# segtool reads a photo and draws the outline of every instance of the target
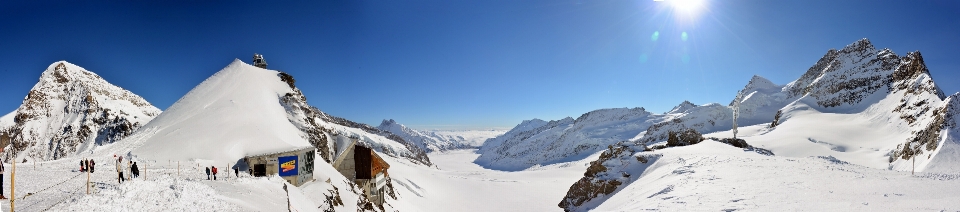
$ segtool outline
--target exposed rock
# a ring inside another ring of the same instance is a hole
[[[107,82],[99,76],[80,67],[63,61],[52,64],[42,73],[38,83],[33,87],[24,99],[22,104],[12,115],[12,123],[0,123],[0,134],[7,135],[10,146],[5,146],[12,154],[5,154],[6,159],[16,156],[22,158],[31,158],[37,160],[52,160],[75,154],[82,151],[91,150],[97,146],[114,142],[124,138],[158,115],[162,112],[139,96]]]

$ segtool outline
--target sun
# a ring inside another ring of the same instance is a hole
[[[676,13],[688,16],[693,16],[700,12],[705,6],[704,0],[653,0],[659,2],[664,2],[668,4],[674,11]]]

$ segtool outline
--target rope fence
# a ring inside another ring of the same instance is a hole
[[[98,181],[90,181],[93,176],[86,171],[82,171],[72,176],[49,185],[37,184],[37,182],[45,182],[49,179],[41,179],[29,174],[27,179],[16,179],[16,166],[21,164],[15,164],[10,176],[11,195],[10,200],[10,210],[15,204],[17,210],[28,210],[35,211],[41,207],[46,206],[41,211],[47,211],[75,197],[79,194],[92,194],[101,193],[96,189],[90,186],[98,184],[102,185],[119,183],[115,181],[111,183],[101,181],[106,177],[116,180],[119,176],[111,177],[110,173],[116,172],[114,166],[102,164],[101,172],[97,172]],[[138,177],[146,182],[148,175],[151,180],[163,179],[158,176],[166,176],[181,179],[204,180],[206,175],[205,167],[197,163],[189,163],[185,164],[178,162],[170,163],[165,165],[143,161],[138,166]],[[230,178],[237,178],[230,164],[222,168],[218,167],[218,180],[226,180]],[[125,180],[132,179],[132,167],[124,163],[122,167]],[[27,189],[21,189],[23,182],[17,183],[24,180],[31,182],[27,188],[35,191],[27,192],[23,195],[16,195]],[[84,180],[76,180],[83,175],[89,176]],[[36,190],[30,187],[43,187]],[[12,193],[17,187],[16,194]],[[245,170],[240,172],[246,174]],[[60,192],[50,192],[55,190]],[[212,169],[210,175],[213,175]]]

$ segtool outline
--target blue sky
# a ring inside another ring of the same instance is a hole
[[[206,1],[123,2],[111,4],[82,1],[54,2],[0,1],[0,87],[0,114],[15,110],[46,66],[64,59],[99,74],[108,81],[144,97],[162,110],[237,57],[249,63],[252,53],[263,53],[271,68],[291,73],[311,104],[331,114],[374,125],[389,117],[414,128],[435,129],[511,127],[526,119],[559,119],[603,108],[644,107],[653,112],[664,112],[685,100],[700,104],[715,102],[727,103],[753,75],[761,75],[781,85],[797,78],[830,48],[839,48],[862,38],[869,38],[877,48],[890,48],[900,55],[920,49],[938,85],[948,94],[960,91],[960,40],[960,1],[705,1],[697,11],[685,12],[662,1],[570,1],[566,0],[482,1],[314,1],[275,5],[266,2]]]

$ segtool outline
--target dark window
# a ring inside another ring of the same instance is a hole
[[[311,150],[304,155],[304,160],[303,164],[304,164],[303,172],[306,173],[312,173],[314,168],[314,157],[315,151]]]
[[[266,176],[266,165],[264,164],[257,164],[255,165],[254,166],[254,173],[253,173],[255,177],[261,177]]]
[[[372,175],[371,172],[372,168],[372,164],[371,149],[361,146],[357,145],[355,148],[354,157],[356,168],[356,179],[372,179]]]

